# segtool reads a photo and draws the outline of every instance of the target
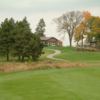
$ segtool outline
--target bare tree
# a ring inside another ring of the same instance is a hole
[[[71,11],[69,12],[68,12],[59,17],[55,19],[55,23],[56,22],[58,26],[57,27],[59,32],[61,32],[61,30],[64,34],[65,35],[67,33],[69,37],[70,48],[72,45],[72,41],[75,29],[81,22],[83,19],[83,13],[79,11],[74,12],[76,11]]]

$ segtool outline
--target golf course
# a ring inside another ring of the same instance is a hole
[[[100,0],[0,0],[0,59],[0,100],[100,100]]]
[[[59,60],[47,58],[48,55],[53,54],[56,49],[61,51],[61,54],[55,55],[55,58],[60,59],[64,59],[64,62],[68,63],[68,62],[73,63],[73,62],[82,63],[82,64],[86,62],[87,66],[83,66],[81,67],[77,66],[65,68],[58,68],[54,66],[53,68],[49,68],[33,70],[23,71],[9,72],[3,73],[5,72],[0,72],[0,100],[100,100],[100,56],[100,52],[83,52],[75,51],[75,48],[53,47],[48,47],[44,49],[44,53],[45,52],[40,58],[40,61],[48,60],[52,62],[63,62]],[[93,62],[92,63],[92,64],[89,63]]]

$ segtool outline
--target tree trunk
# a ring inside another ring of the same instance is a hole
[[[84,44],[83,38],[83,34],[82,36],[82,48]]]
[[[9,49],[7,47],[7,51],[6,58],[8,62],[9,60]]]
[[[19,54],[18,59],[18,61],[21,61],[21,56]]]
[[[77,42],[77,48],[79,45],[77,40]]]
[[[24,56],[22,56],[22,63],[24,60]]]
[[[7,52],[7,61],[9,61],[9,52]]]
[[[82,40],[82,48],[83,46],[83,38]]]
[[[69,37],[70,48],[71,46],[72,48],[72,37]]]

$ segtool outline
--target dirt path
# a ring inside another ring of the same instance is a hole
[[[53,50],[55,52],[53,54],[49,54],[47,57],[47,58],[55,60],[66,61],[63,59],[55,58],[55,56],[61,54],[61,51],[59,50],[54,49],[50,49],[48,50]]]

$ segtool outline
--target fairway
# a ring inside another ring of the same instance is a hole
[[[93,62],[97,61],[95,62],[100,61],[100,52],[95,52],[83,51],[79,51],[75,49],[77,48],[63,47],[58,47],[54,46],[54,48],[52,45],[51,47],[47,47],[51,49],[56,49],[61,51],[61,54],[56,56],[56,58],[65,59],[63,60],[72,61],[76,62],[74,61],[87,62]]]
[[[40,70],[35,71],[31,71],[12,73],[7,74],[1,73],[0,76],[0,100],[100,100],[100,68],[98,67],[96,68],[77,68],[59,69]]]

